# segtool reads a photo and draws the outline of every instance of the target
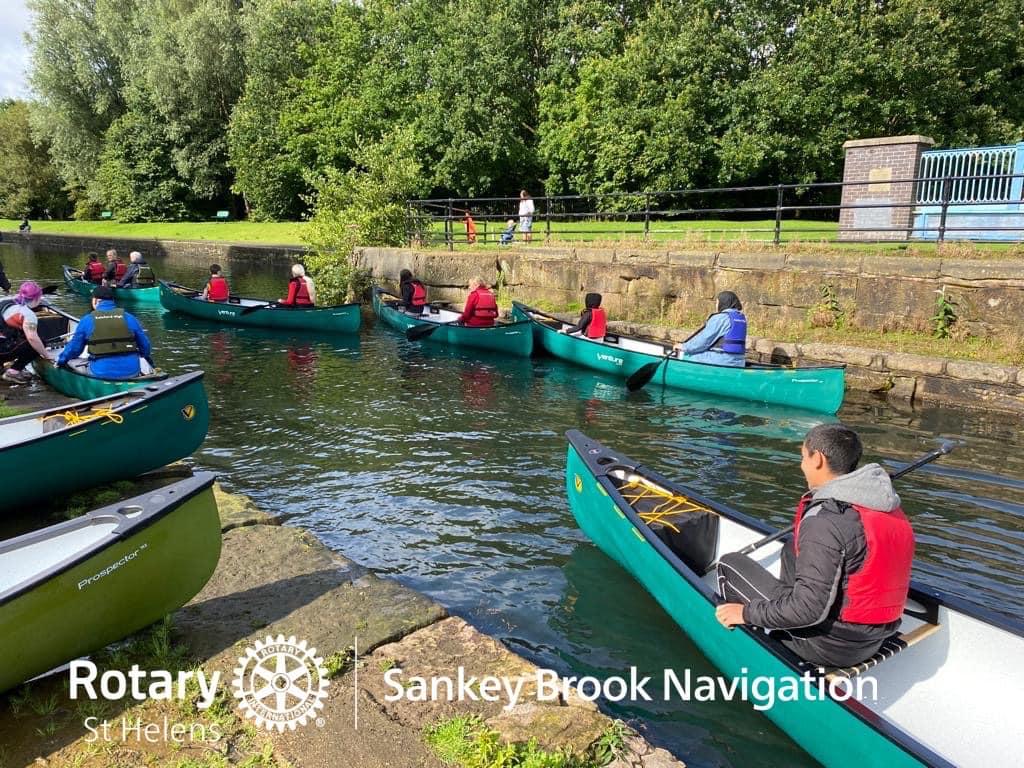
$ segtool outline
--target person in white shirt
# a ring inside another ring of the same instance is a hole
[[[524,242],[530,242],[532,239],[532,226],[535,209],[534,201],[526,190],[522,190],[520,194],[519,213],[519,231],[522,233]]]

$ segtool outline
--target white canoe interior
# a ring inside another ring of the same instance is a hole
[[[19,443],[46,434],[78,428],[95,420],[106,420],[136,403],[145,396],[145,392],[133,392],[129,391],[115,397],[72,404],[67,406],[29,414],[15,416],[0,420],[0,448]]]
[[[85,554],[104,543],[124,521],[119,517],[104,515],[95,517],[87,517],[54,527],[60,530],[48,529],[0,544],[0,598],[10,590],[44,577],[51,571],[62,564]]]
[[[1010,631],[940,604],[936,625],[931,625],[907,611],[898,632],[912,644],[861,674],[877,680],[877,699],[861,701],[873,713],[952,763],[961,766],[993,766],[1014,763],[1024,741],[1024,718],[1020,714],[1019,696],[1024,689],[1024,638]],[[762,539],[765,535],[720,514],[716,559]],[[778,578],[781,566],[781,543],[773,542],[756,550],[750,555]],[[669,496],[673,493],[639,476],[616,470],[608,474],[622,481],[639,481]],[[704,582],[717,593],[715,570],[704,576]],[[923,614],[922,607],[908,600],[907,610]]]
[[[668,346],[656,342],[610,333],[601,341],[587,338],[585,340],[615,349],[651,355],[660,358],[670,354],[675,357],[679,357],[679,352]],[[572,325],[553,317],[523,309],[529,317],[556,331],[565,330],[572,327]],[[574,334],[574,337],[583,338],[580,334]]]

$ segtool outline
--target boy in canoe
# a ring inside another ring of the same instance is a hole
[[[212,264],[209,269],[211,275],[207,284],[204,288],[201,297],[208,301],[226,303],[230,297],[230,291],[228,283],[222,274],[222,267],[218,264]]]
[[[65,365],[81,355],[87,344],[89,348],[89,374],[106,379],[131,379],[141,374],[140,359],[144,359],[153,367],[150,343],[139,321],[114,303],[113,289],[107,286],[98,286],[92,293],[93,312],[82,317],[71,340],[62,351],[57,361],[58,366]]]
[[[781,579],[777,579],[751,558],[738,552],[721,556],[718,569],[719,589],[726,602],[715,609],[718,621],[728,628],[747,623],[770,629],[784,645],[808,662],[827,667],[846,667],[869,659],[899,626],[910,582],[915,538],[887,473],[875,462],[856,470],[863,449],[857,433],[842,424],[822,424],[810,429],[801,448],[801,467],[809,488],[797,505],[794,537],[782,548]]]
[[[604,339],[607,327],[607,316],[605,310],[601,307],[602,297],[600,293],[587,293],[585,297],[585,309],[577,324],[560,332],[568,334],[581,333],[588,338],[597,339]]]

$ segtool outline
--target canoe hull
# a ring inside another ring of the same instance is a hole
[[[795,368],[750,366],[743,368],[703,364],[672,358],[659,369],[649,385],[658,385],[810,410],[831,415],[837,412],[842,402],[845,389],[845,373],[842,367],[817,367]],[[553,356],[587,368],[627,378],[645,365],[662,361],[664,356],[621,348],[599,341],[559,333],[556,328],[532,318],[526,307],[516,304],[513,309],[513,319],[532,319],[535,344]]]
[[[304,330],[339,333],[357,333],[361,325],[361,312],[359,304],[349,304],[327,307],[277,307],[266,309],[257,309],[243,314],[244,304],[211,302],[182,295],[162,281],[159,288],[159,299],[165,309],[209,321],[225,324],[291,330]]]
[[[158,372],[145,377],[123,380],[100,379],[78,373],[66,367],[57,367],[52,361],[38,359],[32,363],[34,369],[46,383],[66,396],[85,400],[89,400],[123,392],[142,386],[162,381],[168,379],[168,373]]]
[[[158,286],[142,288],[113,288],[116,302],[121,305],[138,304],[157,304],[161,300]],[[64,265],[64,279],[69,290],[84,297],[90,297],[97,284],[78,278],[69,266]]]
[[[631,512],[625,515],[614,499],[616,491],[599,480],[580,453],[604,448],[571,431],[566,470],[566,490],[573,515],[582,530],[606,554],[629,572],[654,598],[722,673],[731,679],[769,679],[777,692],[783,689],[785,679],[799,679],[796,672],[768,650],[747,631],[728,631],[715,618],[711,593],[699,580],[689,580],[658,551],[664,546]],[[827,767],[866,766],[921,766],[926,764],[852,713],[849,708],[827,697],[813,701],[801,697],[795,701],[778,701],[764,713],[808,752]]]
[[[190,479],[92,514],[117,514],[117,509],[136,504],[144,507],[157,505],[168,510],[147,526],[134,529],[91,556],[0,604],[0,653],[5,662],[0,668],[0,692],[80,656],[90,654],[147,626],[179,608],[201,590],[217,566],[221,545],[220,523],[212,485],[212,474]]]
[[[209,426],[209,411],[202,371],[152,384],[145,388],[148,394],[117,410],[120,423],[103,417],[77,426],[46,433],[33,439],[0,448],[0,458],[6,470],[5,491],[0,498],[0,512],[21,507],[37,501],[145,473],[190,455],[203,443]],[[0,436],[8,424],[19,421],[22,416],[0,420]],[[116,457],[116,460],[92,460],[94,456]],[[91,407],[103,407],[105,400],[91,402]],[[45,482],[41,481],[40,472],[45,472]]]
[[[489,328],[470,328],[463,326],[441,325],[432,333],[422,340],[451,346],[482,349],[513,356],[528,357],[532,354],[534,340],[529,322],[521,319],[511,323],[501,323]],[[391,306],[383,299],[379,289],[374,291],[373,300],[373,310],[380,319],[393,328],[404,333],[410,328],[423,325],[424,321]]]

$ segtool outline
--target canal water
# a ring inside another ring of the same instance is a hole
[[[429,344],[411,343],[367,316],[359,336],[302,335],[218,326],[167,314],[158,306],[133,310],[150,333],[157,363],[174,374],[202,368],[213,414],[208,438],[191,462],[217,472],[226,488],[250,495],[259,506],[315,533],[328,546],[428,595],[536,663],[567,675],[626,676],[631,666],[660,680],[664,668],[710,676],[716,671],[634,580],[587,541],[568,510],[564,488],[565,430],[576,428],[710,496],[783,527],[802,488],[797,451],[804,432],[823,417],[650,387],[629,395],[620,381],[544,358],[521,360],[455,353]],[[919,540],[915,577],[932,586],[1018,618],[1024,616],[1024,441],[1019,418],[933,407],[908,410],[853,395],[838,416],[861,432],[869,458],[892,469],[936,447],[939,437],[965,440],[953,454],[897,482]],[[815,765],[762,715],[743,703],[659,701],[660,689],[651,685],[652,703],[604,704],[609,713],[643,724],[645,734],[695,767]],[[11,279],[59,283],[64,255],[2,245],[0,257]],[[238,294],[274,298],[284,292],[287,268],[227,263],[228,278]],[[160,276],[200,287],[206,270],[158,260],[153,265]],[[63,293],[53,303],[78,314],[88,310],[86,300]]]

